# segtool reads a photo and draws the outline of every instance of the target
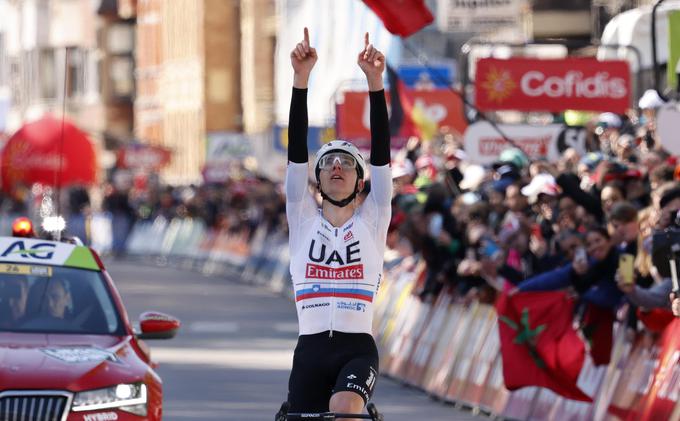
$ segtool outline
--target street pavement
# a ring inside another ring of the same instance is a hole
[[[152,348],[152,357],[160,364],[157,370],[164,381],[164,421],[213,420],[258,421],[271,420],[286,396],[288,376],[297,335],[296,311],[292,301],[260,287],[251,286],[239,281],[236,275],[204,276],[196,272],[145,262],[110,260],[105,263],[121,294],[131,320],[135,323],[142,312],[150,310],[165,312],[182,320],[182,328],[173,340],[146,341]],[[406,387],[382,376],[377,385],[374,401],[387,421],[425,420],[432,421],[486,419],[432,400],[420,391]]]

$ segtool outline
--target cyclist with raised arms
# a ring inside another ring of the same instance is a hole
[[[317,185],[323,200],[319,210],[308,187],[307,112],[307,87],[310,73],[317,60],[316,50],[310,46],[308,30],[304,28],[304,38],[291,53],[294,76],[289,122],[288,164],[286,178],[286,209],[290,235],[290,270],[294,287],[300,334],[296,348],[289,383],[288,400],[291,412],[315,412],[360,413],[372,394],[378,373],[378,353],[372,334],[373,301],[379,287],[383,266],[383,255],[391,212],[392,185],[390,163],[390,139],[387,110],[382,77],[385,67],[385,56],[370,44],[368,32],[365,37],[365,44],[357,59],[358,65],[366,76],[369,88],[371,139],[370,164],[369,169],[358,149],[352,143],[342,140],[334,140],[322,146],[315,156],[314,169]],[[370,168],[371,192],[360,206],[355,197],[364,188],[364,180]]]

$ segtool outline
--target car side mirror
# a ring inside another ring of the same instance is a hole
[[[170,339],[175,336],[181,324],[180,321],[172,316],[158,312],[145,312],[140,315],[139,321],[141,332],[136,334],[137,339]]]

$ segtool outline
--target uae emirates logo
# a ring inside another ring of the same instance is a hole
[[[509,97],[517,86],[517,84],[512,80],[512,76],[508,70],[500,70],[497,68],[492,66],[486,76],[486,77],[481,86],[486,92],[489,101],[499,104]]]

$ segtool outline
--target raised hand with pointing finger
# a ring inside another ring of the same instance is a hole
[[[383,89],[382,75],[385,69],[385,56],[369,42],[369,35],[368,31],[365,35],[363,50],[359,54],[357,60],[358,65],[366,75],[369,87],[369,91],[378,91]]]
[[[310,73],[318,58],[315,47],[313,49],[310,45],[308,28],[304,27],[304,33],[303,40],[292,50],[290,55],[291,59],[291,63],[294,71],[294,87],[302,89],[306,89]]]

